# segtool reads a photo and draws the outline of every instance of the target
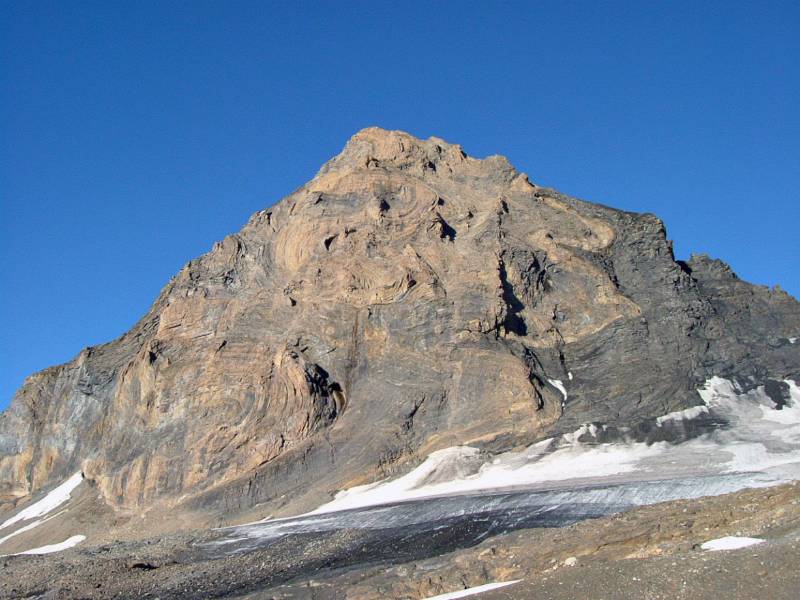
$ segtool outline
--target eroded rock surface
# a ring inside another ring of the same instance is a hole
[[[30,376],[0,419],[0,513],[80,470],[116,515],[175,509],[196,514],[200,524],[271,512],[301,512],[329,499],[332,492],[406,471],[434,450],[465,444],[491,451],[508,450],[592,421],[627,427],[701,402],[695,390],[712,375],[734,378],[744,386],[767,385],[778,399],[782,379],[800,380],[800,346],[789,341],[800,336],[800,304],[787,294],[742,282],[723,264],[703,256],[676,262],[662,222],[653,216],[627,213],[577,200],[533,184],[500,156],[472,159],[457,145],[374,128],[361,131],[308,183],[273,207],[255,214],[244,228],[187,265],[170,281],[142,320],[115,342],[83,350],[73,361]]]

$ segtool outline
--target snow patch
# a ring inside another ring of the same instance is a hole
[[[461,590],[455,592],[447,593],[427,598],[426,600],[450,600],[469,596],[482,593],[487,591],[504,587],[518,583],[520,580],[511,580],[513,581],[491,583],[479,586]]]
[[[453,481],[462,481],[474,475],[483,465],[482,455],[479,449],[467,446],[456,446],[431,453],[423,463],[404,476],[394,480],[384,480],[343,490],[337,493],[334,500],[307,514],[316,514],[395,502],[430,495],[432,490],[440,490],[444,494],[450,489]]]
[[[50,492],[40,500],[29,506],[4,522],[0,527],[2,529],[19,522],[43,516],[70,499],[72,491],[80,484],[83,479],[82,473],[78,472],[73,475],[63,483]]]
[[[778,409],[772,402],[772,406],[761,406],[762,414],[762,419],[783,425],[783,427],[775,430],[775,434],[787,443],[800,442],[800,389],[794,381],[786,380],[785,383],[789,386],[790,398],[791,402]]]
[[[577,440],[585,435],[596,437],[599,429],[595,424],[589,424],[559,438],[551,438],[533,445],[521,452],[510,452],[499,455],[491,461],[485,461],[479,449],[467,446],[454,447],[432,453],[424,462],[406,475],[394,480],[385,480],[340,491],[332,501],[307,514],[311,515],[402,502],[424,498],[466,493],[484,490],[510,488],[576,479],[606,477],[635,471],[639,461],[660,456],[667,448],[666,443],[654,444],[599,444],[588,446]]]
[[[571,444],[577,443],[580,438],[588,434],[595,438],[598,430],[596,424],[583,424],[578,429],[571,433],[562,435],[562,439]]]
[[[14,554],[15,555],[39,555],[52,553],[64,550],[73,547],[77,545],[87,538],[83,535],[75,535],[62,542],[55,544],[48,545]]]
[[[791,337],[793,338],[788,338],[788,340],[790,344],[794,344],[796,343],[798,338],[796,337]]]
[[[740,391],[736,385],[728,380],[713,376],[699,392],[710,409],[719,413],[728,418],[735,427],[733,433],[739,440],[738,446],[730,449],[738,456],[748,460],[738,465],[739,470],[746,468],[767,468],[773,465],[783,463],[779,455],[768,450],[766,445],[775,441],[793,445],[800,444],[800,389],[795,381],[783,380],[789,388],[790,395],[789,402],[779,409],[765,391],[764,386],[760,386],[746,393]],[[758,464],[755,454],[763,456],[765,451],[773,455],[765,464]],[[800,448],[794,447],[784,458],[793,458],[793,462],[800,459],[797,452]],[[746,448],[742,441],[751,442],[750,451],[745,453]]]
[[[563,397],[563,401],[566,401],[568,396],[566,389],[562,381],[557,379],[549,379],[548,377],[548,382],[557,389],[559,390]]]
[[[701,547],[704,550],[714,551],[729,550],[733,550],[747,547],[765,542],[765,540],[758,538],[731,536],[727,536],[725,537],[711,540],[702,544]]]
[[[694,419],[703,414],[707,414],[709,410],[708,406],[702,405],[698,405],[684,410],[672,412],[657,418],[656,421],[657,426],[661,427],[665,422],[689,420]]]
[[[58,512],[43,519],[39,519],[29,524],[24,526],[1,538],[0,539],[0,545],[1,545],[8,540],[20,534],[31,530],[35,528],[48,521],[57,517],[65,512],[64,510]]]

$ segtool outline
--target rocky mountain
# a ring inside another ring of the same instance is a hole
[[[420,140],[401,132],[370,128],[357,133],[315,178],[189,263],[168,283],[145,316],[117,341],[83,350],[74,360],[30,376],[0,418],[0,513],[10,515],[78,472],[95,495],[93,508],[115,537],[134,537],[143,531],[123,528],[145,513],[183,515],[151,526],[149,532],[238,521],[244,517],[302,513],[329,501],[336,491],[408,473],[434,452],[463,445],[478,449],[482,456],[514,451],[594,422],[604,426],[600,440],[622,434],[643,442],[696,436],[693,421],[660,428],[657,417],[704,404],[697,390],[714,375],[735,381],[741,393],[761,388],[778,408],[790,402],[790,381],[800,381],[800,304],[785,292],[744,283],[724,263],[702,256],[676,261],[662,221],[652,215],[630,213],[578,200],[536,185],[499,155],[480,160],[439,139]]]

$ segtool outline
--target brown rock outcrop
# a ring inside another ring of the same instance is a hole
[[[706,375],[730,372],[782,378],[800,369],[800,358],[785,340],[800,331],[800,309],[791,297],[734,280],[759,299],[727,321],[720,318],[721,307],[737,302],[719,291],[729,284],[675,260],[662,224],[654,216],[626,213],[576,200],[536,186],[500,156],[477,160],[439,139],[419,140],[404,133],[371,128],[361,131],[310,182],[269,209],[256,213],[244,228],[187,265],[166,286],[147,315],[118,341],[82,351],[72,362],[30,376],[0,420],[0,501],[9,506],[80,469],[115,510],[139,511],[156,503],[199,507],[230,516],[262,502],[303,510],[339,488],[384,477],[440,448],[457,444],[481,445],[489,450],[514,447],[589,420],[630,423],[698,402],[694,389]],[[551,380],[569,380],[568,401]]]

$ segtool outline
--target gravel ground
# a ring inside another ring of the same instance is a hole
[[[222,534],[214,531],[193,532],[157,539],[78,549],[42,557],[21,556],[0,559],[0,598],[220,598],[417,599],[496,581],[523,579],[519,584],[477,596],[484,600],[504,598],[760,598],[794,598],[800,585],[797,566],[800,525],[800,486],[795,484],[749,491],[723,496],[655,505],[562,528],[527,529],[491,538],[473,547],[453,551],[419,540],[411,540],[403,547],[386,544],[385,531],[351,530],[286,537],[254,552],[209,560],[204,548]],[[766,538],[764,544],[736,551],[712,552],[700,550],[699,544],[728,534]]]
[[[694,553],[685,555],[626,560],[595,564],[589,559],[574,566],[540,578],[531,578],[504,589],[484,593],[479,596],[481,600],[504,600],[530,598],[541,600],[574,600],[579,597],[600,600],[634,599],[641,600],[729,599],[796,600],[800,591],[800,572],[797,568],[797,561],[800,556],[800,545],[796,539],[791,542],[784,541],[735,551]]]

